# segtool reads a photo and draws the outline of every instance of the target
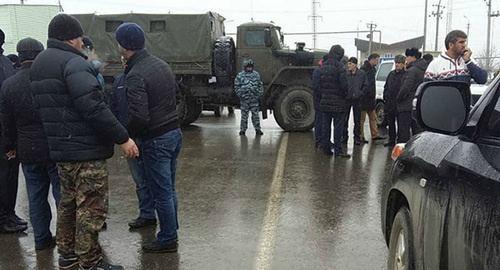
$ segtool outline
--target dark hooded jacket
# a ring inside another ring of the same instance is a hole
[[[11,61],[4,55],[3,54],[3,50],[4,49],[0,48],[0,90],[1,92],[1,87],[3,82],[8,78],[14,75],[16,71],[12,65]],[[0,143],[2,139],[2,127],[0,124]]]
[[[421,58],[414,61],[407,66],[407,70],[402,79],[401,88],[397,97],[397,107],[399,112],[411,112],[413,109],[413,102],[417,88],[423,81],[425,72],[429,63],[425,59]]]
[[[30,70],[31,88],[33,92],[35,103],[39,109],[45,132],[47,136],[52,160],[62,162],[69,162],[99,160],[110,158],[113,154],[113,143],[124,144],[129,138],[127,131],[112,114],[109,108],[105,94],[100,88],[96,72],[84,55],[67,44],[55,39],[48,39],[47,49],[39,54],[35,60]]]
[[[142,49],[135,52],[133,56],[128,59],[125,71],[126,76],[127,94],[130,111],[130,121],[128,129],[133,138],[150,139],[161,135],[169,131],[179,127],[179,120],[177,112],[177,92],[178,90],[174,75],[169,65],[162,60],[152,55],[146,49]]]
[[[0,118],[4,132],[3,134],[3,148],[6,152],[12,150],[17,150],[17,154],[21,163],[26,164],[47,164],[51,162],[48,143],[39,113],[34,103],[30,86],[29,69],[32,63],[30,62],[23,63],[20,71],[13,76],[9,78],[3,83],[0,101]]]
[[[319,84],[315,83],[315,84],[319,85],[319,91],[321,95],[320,104],[320,110],[324,112],[346,112],[347,110],[346,98],[348,89],[346,71],[343,65],[337,60],[333,58],[329,58],[319,69],[319,74],[312,79],[315,80],[319,80]]]
[[[375,79],[376,71],[375,67],[371,66],[371,65],[368,60],[365,60],[364,64],[363,65],[360,69],[364,71],[366,73],[368,82],[368,86],[364,88],[365,92],[362,98],[362,110],[367,111],[375,110],[376,104],[376,84]]]
[[[394,114],[398,112],[397,105],[397,96],[401,88],[402,78],[406,72],[404,69],[398,72],[394,70],[389,73],[384,86],[384,91],[383,96],[385,105],[384,106],[384,111],[388,113]]]

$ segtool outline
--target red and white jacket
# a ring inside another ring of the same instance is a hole
[[[474,63],[472,59],[467,62],[460,56],[456,59],[452,59],[445,53],[447,52],[443,52],[430,63],[426,71],[423,79],[427,81],[432,80],[449,80],[460,81],[465,82],[470,84],[471,77],[473,78],[477,84],[482,84],[486,83],[487,79],[487,72]]]

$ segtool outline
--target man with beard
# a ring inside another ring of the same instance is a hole
[[[446,35],[445,42],[446,51],[444,51],[435,59],[430,63],[425,73],[425,80],[450,80],[466,82],[470,84],[471,78],[478,84],[482,84],[486,83],[488,77],[487,72],[476,64],[471,57],[472,53],[471,49],[466,45],[467,41],[467,36],[462,30],[453,30]]]

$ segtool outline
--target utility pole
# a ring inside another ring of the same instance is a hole
[[[369,43],[368,54],[369,56],[372,52],[373,35],[373,30],[377,28],[377,25],[372,22],[368,23],[367,22],[367,26],[370,30],[369,37]]]
[[[492,13],[491,9],[491,1],[493,0],[485,0],[486,4],[488,8],[488,21],[487,32],[487,36],[486,59],[486,68],[489,75],[490,71],[490,65],[491,57],[490,53],[491,41],[491,18],[493,17],[497,17],[500,15],[498,11]]]
[[[424,36],[423,45],[423,49],[424,53],[426,51],[426,47],[427,31],[427,26],[428,8],[428,0],[425,0],[424,23]]]
[[[468,21],[467,26],[467,33],[466,33],[469,38],[470,21],[469,19],[465,14],[464,16],[467,20]]]
[[[312,18],[312,23],[313,41],[313,48],[316,49],[317,47],[317,20],[318,18],[322,18],[322,16],[319,16],[317,12],[317,6],[320,5],[320,2],[316,0],[312,0],[312,15],[309,16],[309,18]]]
[[[447,7],[448,10],[447,15],[446,32],[447,33],[448,33],[453,30],[452,27],[452,18],[453,4],[453,0],[448,0]]]
[[[439,1],[438,5],[433,5],[433,7],[437,7],[437,12],[435,12],[433,11],[431,15],[428,16],[435,16],[436,18],[436,32],[435,45],[435,49],[433,50],[437,51],[438,49],[439,28],[439,19],[443,18],[442,17],[443,11],[441,10],[445,8],[446,7],[441,5],[441,0],[439,0]]]

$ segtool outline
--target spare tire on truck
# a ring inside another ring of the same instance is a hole
[[[214,44],[214,51],[213,64],[214,74],[216,77],[218,84],[223,85],[228,85],[232,84],[234,76],[236,72],[235,61],[235,46],[234,42],[232,38],[227,36],[223,36],[216,40]]]
[[[274,117],[280,127],[289,132],[296,131],[309,131],[314,125],[314,116],[313,93],[311,87],[303,85],[294,85],[286,87],[278,97],[275,103],[274,110]]]

